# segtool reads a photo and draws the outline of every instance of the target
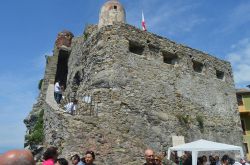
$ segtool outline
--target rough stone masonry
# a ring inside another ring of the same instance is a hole
[[[119,165],[142,164],[144,151],[148,146],[158,152],[166,149],[172,145],[172,136],[184,136],[187,143],[194,140],[203,139],[235,145],[242,145],[242,131],[238,112],[232,72],[230,63],[219,59],[205,53],[174,42],[151,33],[143,31],[125,23],[114,22],[113,25],[109,25],[99,28],[95,25],[87,27],[83,35],[73,38],[71,47],[55,47],[53,56],[48,57],[44,81],[38,101],[33,110],[24,122],[28,125],[28,134],[34,127],[35,117],[39,109],[44,111],[43,119],[44,123],[44,138],[39,147],[45,148],[51,145],[59,147],[60,155],[67,158],[76,153],[82,155],[85,151],[90,149],[97,153],[96,164]],[[77,114],[73,116],[61,112],[60,107],[54,109],[50,101],[45,101],[49,93],[49,84],[53,84],[56,79],[62,79],[66,86],[64,94],[65,100],[78,99],[78,107]],[[26,142],[27,148],[37,149],[37,145]]]

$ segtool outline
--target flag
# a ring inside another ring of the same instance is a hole
[[[142,12],[142,27],[143,31],[147,31],[146,26],[145,20],[144,17],[143,10]]]

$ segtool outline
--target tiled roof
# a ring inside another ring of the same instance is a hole
[[[236,89],[236,93],[250,93],[250,89],[242,88],[240,89]]]

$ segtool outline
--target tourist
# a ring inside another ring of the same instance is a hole
[[[216,165],[221,165],[219,156],[215,156]]]
[[[224,155],[221,159],[221,164],[224,165],[229,165],[229,161],[230,159],[228,155]]]
[[[183,165],[192,165],[192,156],[191,152],[189,152],[185,151],[183,157],[184,155]]]
[[[42,165],[54,165],[55,161],[56,162],[58,155],[57,148],[55,147],[51,147],[47,149],[43,155],[43,157],[44,161],[43,161]]]
[[[77,154],[76,154],[71,157],[71,161],[73,165],[85,165],[85,163],[81,160],[79,155]]]
[[[60,103],[62,96],[62,92],[60,84],[60,81],[57,81],[54,86],[54,97],[58,105],[59,103],[60,105]]]
[[[95,155],[93,151],[87,151],[85,154],[85,164],[88,165],[96,165],[93,163],[95,159]]]
[[[202,158],[202,165],[210,165],[210,162],[207,161],[207,159],[206,155],[203,155]]]
[[[61,158],[57,159],[57,160],[55,164],[56,165],[68,165],[68,161],[64,158]]]
[[[162,157],[160,155],[156,155],[155,157],[154,155],[154,164],[157,165],[162,165]]]
[[[75,101],[72,101],[64,106],[65,110],[66,113],[70,113],[71,115],[75,114],[78,101],[77,100],[73,100]]]
[[[161,157],[162,163],[163,165],[167,164],[167,157],[166,159],[167,154],[166,151],[162,151],[161,153]]]
[[[145,150],[145,156],[144,154],[146,162],[146,163],[143,164],[146,165],[155,165],[154,162],[154,151],[150,149],[146,149],[148,150]]]
[[[209,161],[210,165],[216,165],[216,161],[214,157],[211,155],[209,157]]]
[[[9,151],[1,155],[0,156],[0,165],[35,165],[35,163],[32,153],[28,150],[12,150],[10,151]]]

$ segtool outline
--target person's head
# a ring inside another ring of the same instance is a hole
[[[167,154],[166,151],[162,151],[161,153],[163,157],[166,157]]]
[[[45,160],[52,159],[55,161],[57,159],[58,155],[57,148],[52,146],[53,147],[50,147],[47,149],[43,155],[43,159]]]
[[[154,163],[154,151],[150,149],[146,149],[148,150],[145,150],[145,156],[146,164],[149,165],[153,165]]]
[[[202,161],[205,162],[207,162],[207,158],[206,155],[203,155],[202,157]]]
[[[203,162],[202,157],[198,157],[197,160],[197,165],[201,165]]]
[[[155,156],[154,157],[154,164],[157,165],[161,165],[162,160],[161,156],[157,155]]]
[[[78,102],[78,100],[74,99],[73,102],[75,104],[79,103]]]
[[[219,160],[219,156],[215,156],[215,161],[218,162]]]
[[[240,159],[240,163],[243,165],[247,164],[246,163],[246,161],[244,159]]]
[[[59,160],[58,158],[55,164],[56,165],[68,165],[68,161],[67,160],[63,158],[59,158]]]
[[[92,165],[95,159],[95,155],[93,151],[87,151],[85,154],[85,164],[88,165]]]
[[[74,165],[78,164],[79,161],[80,163],[80,156],[77,154],[76,154],[72,156],[71,159],[72,164]]]
[[[18,165],[16,164],[21,165],[35,165],[35,162],[33,156],[31,152],[27,150],[13,150],[9,151],[1,155],[0,156],[0,164],[3,165]]]
[[[228,155],[224,155],[221,159],[222,164],[227,165],[229,164],[229,156]]]

